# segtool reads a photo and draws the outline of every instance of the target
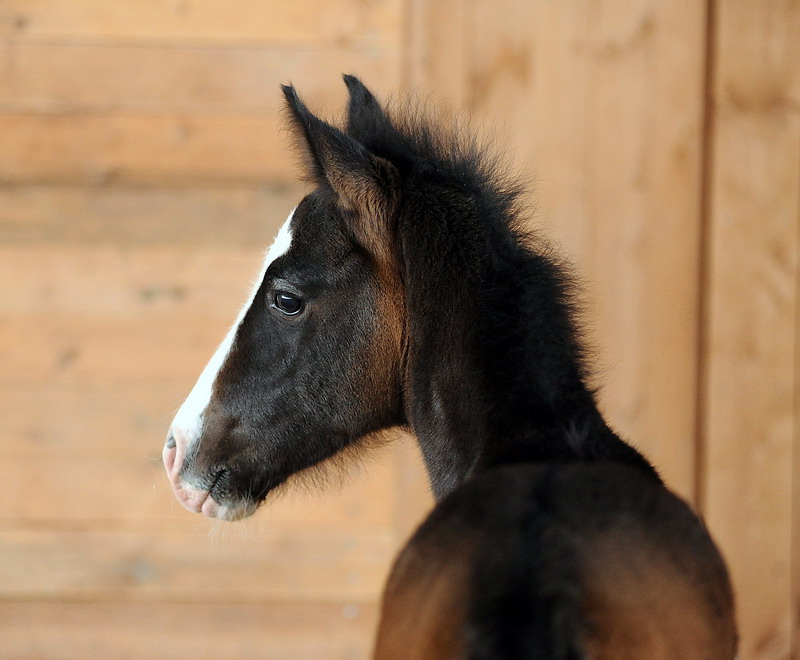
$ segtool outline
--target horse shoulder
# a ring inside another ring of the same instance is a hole
[[[526,466],[495,470],[469,482],[439,503],[400,553],[386,587],[375,655],[378,660],[401,657],[413,659],[550,657],[557,658],[734,658],[737,641],[731,614],[733,606],[723,564],[700,521],[660,484],[627,468],[580,466]]]

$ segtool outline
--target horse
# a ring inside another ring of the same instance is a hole
[[[416,435],[436,504],[398,555],[385,587],[374,651],[376,659],[657,658],[735,658],[737,646],[733,593],[725,564],[702,521],[668,488],[646,458],[612,430],[598,409],[581,334],[572,272],[545,242],[525,228],[524,186],[507,174],[499,159],[465,132],[438,126],[419,108],[386,109],[357,77],[344,76],[350,94],[345,118],[339,126],[313,115],[292,86],[282,86],[289,128],[302,154],[312,191],[299,202],[279,231],[249,299],[172,422],[162,457],[175,496],[189,510],[227,521],[245,518],[286,481],[354,448],[364,448],[383,430],[402,426]]]

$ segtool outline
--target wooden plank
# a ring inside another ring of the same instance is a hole
[[[260,267],[263,248],[193,249],[187,254],[160,246],[129,250],[108,246],[86,249],[47,246],[0,248],[0,293],[4,302],[0,307],[0,382],[42,382],[54,378],[79,383],[102,381],[181,382],[189,388],[227,330],[250,289],[252,277]]]
[[[49,314],[77,318],[83,316],[101,316],[106,319],[136,318],[143,320],[165,314],[207,318],[210,324],[222,319],[229,325],[251,293],[252,283],[261,270],[264,253],[271,240],[250,248],[201,246],[183,250],[170,245],[139,247],[109,244],[87,247],[72,245],[47,244],[0,246],[0,315],[21,317],[25,315]],[[273,236],[286,217],[271,219]]]
[[[148,454],[145,459],[133,452],[124,458],[74,452],[45,455],[42,451],[3,450],[0,489],[4,504],[0,521],[73,528],[94,522],[115,529],[136,529],[144,532],[171,529],[194,531],[200,528],[212,529],[215,524],[183,509],[174,498],[159,460],[161,438],[156,436],[141,454]],[[332,481],[342,481],[343,485],[324,487],[316,480],[314,489],[289,487],[271,496],[253,521],[236,526],[231,535],[240,527],[250,536],[260,529],[300,531],[306,529],[344,531],[380,529],[391,521],[392,494],[387,483],[391,483],[390,464],[373,457],[369,473],[355,465],[343,472],[332,468]]]
[[[795,291],[795,353],[794,376],[794,424],[792,486],[792,496],[790,510],[792,523],[791,556],[792,599],[790,609],[792,637],[790,658],[800,658],[800,505],[800,459],[800,336],[800,279],[800,266],[796,270]],[[796,253],[800,259],[800,231],[797,231],[797,240]],[[800,208],[798,208],[798,225],[800,225]]]
[[[44,182],[93,184],[114,182],[161,183],[212,181],[291,182],[295,179],[294,159],[288,148],[288,140],[279,136],[279,114],[199,116],[131,114],[126,113],[60,114],[2,113],[0,119],[0,179],[6,182]]]
[[[39,658],[58,658],[62,660],[82,660],[89,658],[139,659],[144,658],[193,658],[295,660],[356,660],[368,658],[377,621],[378,609],[375,605],[358,602],[345,602],[328,604],[285,602],[259,604],[173,603],[0,602],[0,651],[4,656],[24,660]]]
[[[174,600],[203,603],[216,601],[261,602],[277,599],[324,602],[338,602],[351,599],[373,603],[377,601],[394,551],[391,532],[382,530],[340,531],[332,529],[276,531],[255,539],[197,533],[166,532],[146,535],[139,531],[26,531],[2,525],[0,529],[0,600],[90,600],[137,601]]]
[[[298,185],[271,187],[260,185],[242,185],[187,187],[147,186],[143,187],[19,185],[0,185],[0,245],[49,241],[57,245],[111,243],[129,246],[169,244],[186,251],[190,245],[209,243],[219,246],[245,246],[254,250],[270,241],[275,230],[302,197],[303,188]]]
[[[738,596],[742,658],[785,658],[789,655],[791,632],[791,547],[792,476],[793,407],[796,301],[800,158],[800,8],[796,3],[774,1],[759,3],[757,8],[744,0],[719,0],[715,8],[712,134],[712,167],[708,193],[710,201],[707,297],[708,307],[704,341],[707,366],[704,391],[704,512],[728,559]]]
[[[51,383],[25,386],[0,384],[0,454],[9,457],[24,449],[28,456],[63,456],[73,453],[77,456],[123,457],[137,455],[142,460],[158,459],[158,453],[168,425],[193,383],[188,379],[183,383],[145,382],[137,384],[125,383],[111,387],[102,383]]]
[[[587,184],[589,229],[586,239],[591,296],[597,298],[599,311],[592,334],[607,370],[600,399],[611,422],[655,463],[670,487],[691,501],[695,499],[696,455],[701,173],[705,31],[705,5],[640,2],[621,12],[602,2],[590,16],[593,52],[588,72]]]
[[[229,0],[222,4],[213,0],[185,0],[169,3],[158,0],[116,0],[112,3],[101,0],[76,0],[66,3],[55,0],[5,0],[0,7],[0,35],[18,41],[73,43],[119,43],[142,44],[162,43],[237,44],[267,44],[284,47],[318,47],[324,44],[346,44],[352,47],[364,48],[398,44],[401,25],[401,2],[394,0],[379,2],[354,2],[350,0],[273,0],[268,5],[248,0]]]
[[[112,521],[116,525],[130,520],[159,521],[181,518],[180,506],[171,501],[172,497],[161,466],[156,463],[159,439],[156,435],[150,444],[147,460],[134,454],[123,459],[79,452],[62,453],[31,451],[23,447],[10,451],[6,449],[0,452],[3,461],[0,470],[0,495],[7,504],[0,515],[0,521],[46,522],[59,521]],[[117,439],[112,437],[104,440],[111,443]]]
[[[0,318],[0,382],[16,385],[51,382],[79,384],[79,383],[172,382],[192,383],[228,330],[231,318],[189,317],[178,314],[154,315],[146,319],[120,319],[86,316],[51,315],[44,314]]]
[[[407,5],[407,20],[409,27],[405,33],[403,68],[404,88],[409,93],[431,94],[435,91],[434,102],[447,103],[450,107],[442,107],[445,112],[463,108],[468,90],[468,80],[465,74],[467,65],[470,60],[472,43],[469,4],[464,0],[440,0],[434,3],[423,0],[408,0]],[[447,25],[446,31],[437,28],[443,25]]]
[[[280,83],[295,82],[310,106],[338,111],[346,103],[346,89],[340,78],[344,72],[360,76],[376,93],[387,94],[395,91],[399,75],[399,56],[396,50],[356,51],[345,45],[299,50],[288,56],[285,50],[228,47],[224,48],[69,45],[9,43],[0,46],[0,109],[7,111],[79,111],[84,109],[179,113],[190,115],[240,114],[276,116],[284,104]]]
[[[593,122],[586,109],[590,100],[589,68],[592,60],[591,35],[591,17],[586,3],[542,3],[536,7],[535,17],[530,19],[532,35],[516,35],[515,51],[528,54],[523,67],[524,78],[493,102],[493,116],[503,117],[498,103],[514,94],[516,102],[528,106],[530,114],[526,117],[517,109],[514,115],[504,120],[504,132],[514,135],[512,143],[517,160],[533,182],[533,197],[538,208],[534,222],[542,225],[541,231],[552,239],[577,266],[577,273],[584,277],[590,266],[590,239],[592,232],[588,178],[592,172],[588,163],[588,134]],[[593,306],[587,320],[590,326],[597,311]],[[503,85],[507,88],[516,82],[507,75]]]
[[[185,523],[196,529],[201,518],[183,510],[174,499],[161,466],[161,448],[172,413],[165,409],[163,387],[148,385],[115,388],[87,387],[78,388],[50,386],[42,390],[38,388],[19,391],[0,389],[0,501],[4,502],[0,520],[39,523],[58,521],[58,525],[100,521],[120,528],[133,521],[154,529],[164,529],[164,521]],[[394,459],[392,451],[371,450],[367,467],[349,458],[334,461],[329,467],[327,485],[317,472],[312,487],[301,479],[272,495],[254,521],[246,526],[251,534],[263,527],[347,529],[389,526],[392,519]]]

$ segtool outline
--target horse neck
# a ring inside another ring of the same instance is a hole
[[[429,269],[407,268],[406,278],[409,348],[406,412],[421,447],[436,498],[441,497],[478,472],[506,464],[548,460],[580,460],[584,439],[589,436],[606,438],[609,443],[620,443],[606,425],[585,382],[580,348],[569,302],[568,282],[562,269],[550,258],[527,251],[508,231],[487,250],[480,242],[460,244],[461,252],[450,252],[448,256],[429,254],[423,261]],[[426,247],[448,239],[432,236],[427,226],[428,243],[405,239],[405,254],[423,255]]]

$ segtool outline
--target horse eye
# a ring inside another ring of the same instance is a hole
[[[286,315],[291,316],[297,315],[302,309],[303,304],[302,300],[290,294],[283,292],[276,292],[274,298],[274,306]]]

